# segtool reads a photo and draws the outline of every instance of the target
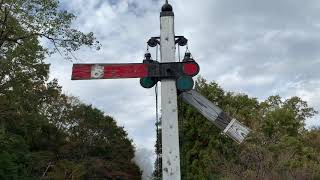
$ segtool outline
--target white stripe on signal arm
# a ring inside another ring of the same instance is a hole
[[[95,79],[99,79],[103,78],[104,74],[104,66],[100,65],[93,65],[91,69],[91,78]]]

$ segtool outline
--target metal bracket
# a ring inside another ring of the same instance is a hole
[[[148,73],[149,72],[148,76],[151,77],[156,77],[160,79],[176,79],[182,76],[190,76],[192,77],[198,74],[200,70],[200,69],[199,65],[195,62],[180,62],[160,63],[156,61],[149,61],[148,64],[149,69]],[[194,72],[193,72],[189,74],[187,72],[187,68],[189,67],[194,68]]]
[[[181,92],[188,91],[192,89],[194,85],[194,81],[193,81],[192,77],[198,74],[200,69],[199,70],[199,65],[195,62],[194,61],[190,62],[176,62],[160,63],[156,61],[150,60],[144,60],[144,63],[147,64],[148,68],[148,72],[147,76],[140,79],[140,84],[145,88],[150,88],[154,86],[158,81],[163,81],[161,80],[168,79],[175,80],[178,91]]]
[[[183,46],[187,45],[188,41],[188,39],[183,36],[175,36],[175,44],[178,44],[179,46]],[[160,37],[152,37],[148,40],[147,44],[151,47],[157,47],[155,46],[160,45]]]

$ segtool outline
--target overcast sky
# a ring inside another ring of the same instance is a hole
[[[266,1],[248,0],[171,0],[175,14],[175,27],[176,35],[185,35],[189,40],[189,49],[201,67],[201,75],[209,81],[215,81],[226,90],[248,94],[261,100],[271,95],[279,95],[285,98],[293,96],[298,96],[305,100],[317,110],[320,110],[320,42],[320,0],[270,0]],[[100,51],[82,49],[75,54],[77,63],[112,63],[141,62],[146,48],[146,41],[152,36],[158,36],[160,32],[159,26],[159,11],[164,1],[154,0],[61,0],[61,7],[72,12],[78,17],[72,26],[85,32],[94,32],[102,47]],[[79,97],[83,101],[100,109],[116,119],[119,126],[124,126],[133,140],[138,151],[138,161],[147,166],[146,171],[151,171],[155,137],[155,100],[154,89],[145,89],[140,86],[138,79],[118,80],[70,81],[72,63],[64,60],[58,55],[50,57],[51,69],[51,78],[57,78],[62,86],[65,93]],[[319,118],[314,118],[307,121],[307,126],[320,125]],[[154,49],[150,51],[155,58]],[[184,47],[180,51],[184,53]]]

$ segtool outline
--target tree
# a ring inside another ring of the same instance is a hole
[[[198,78],[195,89],[222,108],[231,116],[239,120],[252,129],[251,133],[244,143],[239,145],[224,135],[211,123],[193,108],[179,100],[179,126],[181,165],[182,179],[320,179],[320,154],[319,147],[320,145],[318,129],[310,130],[305,129],[305,120],[311,117],[317,112],[304,101],[297,97],[294,97],[284,100],[279,96],[271,96],[266,100],[261,102],[244,94],[238,94],[230,92],[226,92],[214,82],[207,83],[203,78]]]
[[[5,132],[3,131],[4,130],[0,131],[0,178],[3,179],[21,179],[23,178],[28,179],[28,177],[27,168],[28,168],[26,163],[29,161],[28,156],[26,156],[26,153],[28,153],[28,146],[22,137],[14,134]]]
[[[82,45],[95,46],[99,49],[98,40],[96,42],[92,32],[85,34],[75,29],[71,28],[71,22],[76,18],[73,14],[66,11],[62,11],[57,8],[59,4],[57,0],[1,0],[0,3],[1,22],[0,41],[0,47],[8,51],[13,47],[18,45],[22,46],[30,40],[40,37],[44,37],[53,43],[54,50],[59,51],[59,48],[63,48],[67,54],[79,49]]]
[[[32,79],[32,84],[42,84],[48,78],[48,65],[43,63],[45,56],[55,52],[64,53],[69,59],[73,51],[77,50],[84,45],[91,47],[95,47],[99,48],[99,42],[95,40],[92,32],[85,34],[75,29],[71,28],[71,22],[76,18],[73,14],[66,11],[62,11],[57,8],[59,4],[57,0],[1,0],[0,3],[0,85],[0,93],[8,92],[13,89],[20,92],[24,90],[23,84],[27,85]],[[40,45],[38,38],[45,39],[52,43],[53,48],[47,49]]]
[[[134,152],[134,148],[123,127],[118,127],[114,119],[105,115],[100,110],[84,104],[74,97],[68,97],[61,92],[61,88],[56,80],[48,82],[49,66],[43,62],[45,58],[53,53],[59,53],[64,57],[68,58],[72,57],[72,52],[77,50],[82,46],[101,47],[91,32],[86,34],[72,28],[71,24],[75,16],[69,12],[59,10],[59,4],[57,0],[0,0],[0,179],[80,179],[92,177],[108,178],[114,172],[125,174],[137,179],[142,175],[139,168],[131,162]],[[38,39],[47,40],[50,44],[47,48],[42,46]]]

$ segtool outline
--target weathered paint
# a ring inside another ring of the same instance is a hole
[[[72,76],[72,80],[80,80],[101,79],[107,79],[126,78],[138,78],[147,77],[149,72],[148,68],[148,64],[138,63],[130,63],[128,64],[74,64],[73,67]]]
[[[163,180],[181,180],[180,165],[179,142],[178,127],[177,99],[177,92],[175,80],[169,79],[162,79],[161,82],[161,98],[162,120],[161,124],[162,130],[162,172]],[[174,22],[174,16],[161,16],[160,21],[160,39],[161,63],[168,62],[175,62],[175,45]]]
[[[192,90],[187,92],[183,92],[181,95],[184,101],[196,108],[202,115],[212,122],[228,136],[234,140],[239,143],[243,142],[243,141],[249,133],[250,129],[245,126],[238,121],[234,119],[232,119],[217,106],[211,102],[203,96],[195,91],[196,90]]]
[[[136,78],[147,77],[148,75],[148,68],[147,64],[119,64],[115,65],[109,65],[104,67],[104,74],[103,78],[105,79],[122,78]]]
[[[72,70],[72,80],[89,79],[91,79],[91,69],[92,65],[88,64],[74,64]]]
[[[72,74],[72,80],[77,80],[100,79],[106,79],[127,78],[142,78],[146,77],[169,78],[178,78],[186,75],[191,76],[195,76],[199,71],[199,65],[195,62],[168,62],[164,63],[134,63],[124,64],[126,63],[120,64],[74,64]]]
[[[227,128],[224,131],[224,133],[235,141],[239,143],[242,143],[250,132],[250,129],[245,126],[241,123],[235,119],[233,119],[229,124]]]
[[[91,78],[98,79],[99,79],[103,78],[104,74],[104,66],[102,65],[92,65],[91,70]]]

